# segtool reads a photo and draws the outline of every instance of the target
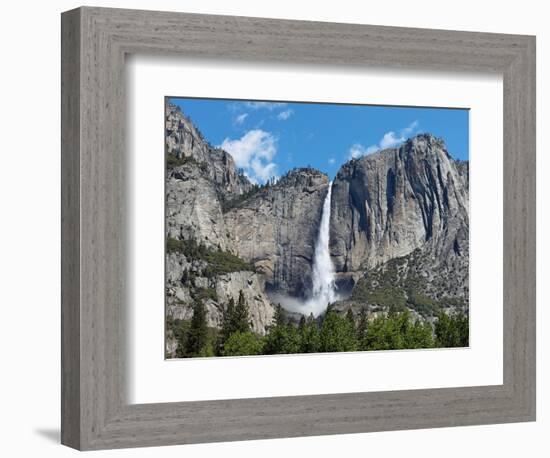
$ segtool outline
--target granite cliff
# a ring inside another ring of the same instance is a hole
[[[233,157],[224,150],[212,146],[204,139],[202,134],[187,116],[175,105],[167,104],[166,111],[166,153],[178,160],[190,159],[199,164],[204,177],[209,178],[216,190],[226,197],[243,194],[252,188],[250,181],[237,169]]]
[[[427,133],[407,140],[400,147],[381,151],[346,163],[337,174],[333,187],[331,230],[331,254],[342,285],[354,285],[352,298],[360,299],[361,304],[386,305],[388,301],[380,300],[383,294],[373,295],[374,291],[392,290],[390,300],[426,314],[441,306],[467,308],[468,296],[469,210],[468,164],[453,159],[447,151],[443,141]],[[422,301],[434,307],[419,307],[414,298],[422,297]]]
[[[166,302],[167,316],[173,319],[188,320],[192,315],[194,300],[201,300],[206,306],[208,325],[214,328],[219,327],[224,310],[230,298],[237,299],[241,290],[248,302],[252,329],[259,334],[264,334],[274,315],[274,308],[265,293],[264,277],[256,273],[254,267],[236,255],[230,232],[224,218],[224,203],[246,196],[255,186],[238,170],[231,155],[224,151],[211,146],[188,118],[175,105],[167,104],[166,111],[166,228],[167,245],[166,268]],[[173,342],[168,341],[167,346],[173,350]]]
[[[253,263],[258,271],[265,276],[267,289],[271,292],[284,294],[305,299],[312,290],[312,263],[323,200],[327,194],[329,180],[326,175],[313,169],[304,168],[291,171],[272,186],[266,187],[225,214],[226,225],[230,228],[232,245],[241,257]]]

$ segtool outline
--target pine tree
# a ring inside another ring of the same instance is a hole
[[[235,308],[234,315],[234,330],[243,333],[250,332],[250,325],[249,310],[247,302],[245,298],[242,290],[240,290],[237,304]]]
[[[201,300],[196,300],[193,307],[193,314],[190,327],[187,338],[187,342],[186,349],[190,356],[198,356],[207,345],[208,331],[206,317],[206,309]]]
[[[223,319],[218,341],[218,352],[223,353],[224,344],[235,331],[234,323],[235,321],[235,302],[232,296],[229,300],[228,304],[224,311],[223,315]]]
[[[449,315],[444,312],[439,312],[438,319],[435,324],[436,347],[465,347],[469,345],[469,331],[468,316],[462,313],[453,314]]]
[[[368,324],[368,328],[361,342],[361,350],[387,350],[421,348],[428,348],[433,347],[432,327],[430,323],[423,323],[419,320],[412,321],[410,312],[407,310],[403,312],[388,313],[387,316],[380,316],[376,318]]]
[[[346,318],[348,321],[354,333],[355,333],[355,320],[353,312],[351,308],[349,308],[346,314]]]
[[[302,315],[300,319],[298,327],[298,331],[302,334],[306,325],[306,319],[304,315]]]
[[[264,354],[287,354],[298,353],[300,350],[301,338],[297,328],[292,324],[286,322],[286,318],[283,310],[280,304],[276,308],[272,326],[270,326],[268,334],[265,337]]]
[[[238,331],[231,335],[224,345],[223,356],[245,356],[262,354],[263,349],[263,341],[262,337],[252,332],[248,332],[242,333]]]
[[[367,331],[368,321],[367,314],[364,308],[360,310],[359,319],[359,320],[356,332],[357,336],[358,343],[361,350],[363,349],[362,347]]]
[[[434,345],[433,334],[433,330],[432,325],[428,322],[423,322],[417,319],[409,330],[409,332],[406,338],[406,348],[412,349],[415,348],[432,348]]]
[[[322,326],[320,334],[320,350],[324,352],[357,351],[357,340],[354,329],[348,319],[340,316],[330,307],[327,311]]]
[[[284,311],[281,305],[279,303],[276,308],[273,320],[275,326],[280,326],[284,324],[285,322],[285,316]]]
[[[319,330],[317,322],[311,313],[307,320],[304,319],[304,325],[301,327],[300,334],[301,341],[300,346],[300,351],[303,353],[314,353],[319,351],[320,347],[320,339]],[[302,319],[300,323],[302,323]]]

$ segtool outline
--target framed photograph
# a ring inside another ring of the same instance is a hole
[[[535,38],[525,36],[82,7],[62,14],[62,443],[81,450],[288,437],[535,420]]]
[[[469,109],[429,108],[166,97],[166,358],[266,355],[460,347],[469,347],[469,134]]]

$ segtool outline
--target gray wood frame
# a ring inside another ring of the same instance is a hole
[[[62,443],[80,450],[301,436],[526,421],[535,420],[535,37],[526,36],[266,19],[82,7],[62,14]],[[128,405],[125,395],[125,309],[126,305],[125,182],[125,56],[130,53],[147,53],[278,62],[395,67],[503,73],[504,85],[504,385],[456,388],[138,405]]]

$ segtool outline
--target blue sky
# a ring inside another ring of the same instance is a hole
[[[381,148],[397,146],[408,138],[420,133],[431,133],[445,140],[449,153],[455,158],[467,160],[469,155],[468,142],[469,111],[465,109],[454,109],[308,103],[267,102],[214,99],[169,98],[189,117],[212,145],[222,147],[233,155],[237,163],[253,181],[261,183],[273,176],[280,176],[290,169],[309,165],[326,173],[333,178],[341,165],[351,158],[369,154]]]

